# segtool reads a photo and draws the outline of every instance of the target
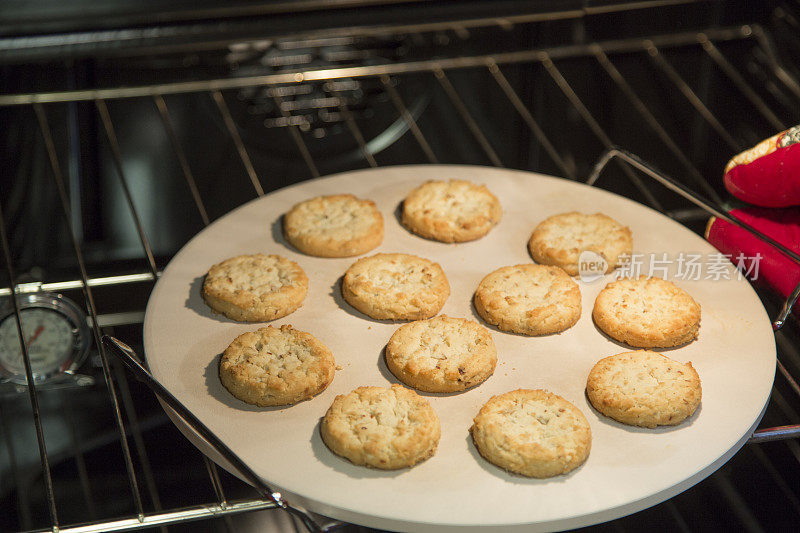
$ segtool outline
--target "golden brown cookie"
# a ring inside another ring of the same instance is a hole
[[[449,181],[430,181],[413,190],[404,200],[402,214],[402,223],[413,232],[426,238],[449,243],[475,240],[487,234],[502,218],[502,210],[498,199],[484,186],[461,180]]]
[[[297,263],[277,255],[266,255],[258,254],[233,257],[211,267],[205,278],[203,286],[203,296],[206,303],[214,310],[234,320],[249,322],[257,322],[273,320],[286,316],[300,307],[307,293],[308,287],[308,279],[305,273]]]
[[[346,301],[356,309],[373,318],[395,320],[415,320],[429,318],[437,314],[449,296],[450,292],[449,283],[440,265],[413,255],[394,253],[388,254],[380,253],[372,256],[360,259],[348,268],[342,282],[342,293]]]
[[[539,264],[559,266],[572,276],[579,275],[579,267],[578,263],[581,252],[590,251],[600,254],[607,262],[606,272],[610,272],[619,265],[621,257],[632,253],[632,234],[629,228],[621,225],[609,216],[599,213],[589,215],[576,212],[570,212],[549,217],[538,225],[532,233],[528,245],[531,256]]]
[[[415,392],[395,384],[391,388],[373,387],[360,387],[348,394],[337,396],[322,420],[320,428],[322,439],[330,450],[358,465],[390,470],[412,466],[434,455],[439,441],[441,432],[439,419],[427,400],[419,396]]]
[[[219,373],[222,384],[237,398],[245,402],[261,406],[289,405],[311,398],[324,390],[332,381],[335,371],[335,361],[329,349],[311,334],[294,329],[289,325],[283,325],[278,328],[269,326],[238,336],[225,351],[220,360]]]
[[[700,307],[687,292],[668,281],[655,277],[640,276],[634,279],[625,278],[608,284],[599,294],[595,302],[593,313],[594,321],[601,330],[614,339],[625,343],[631,346],[644,348],[677,346],[694,340],[698,334],[701,316]]]
[[[683,364],[651,351],[641,350],[611,356],[600,360],[592,369],[588,377],[586,392],[591,404],[603,414],[625,424],[650,428],[660,425],[677,425],[692,415],[700,404],[702,395],[700,378],[690,363]]]
[[[418,321],[403,325],[392,335],[386,347],[385,356],[388,368],[402,382],[416,389],[429,392],[456,392],[480,384],[493,374],[497,360],[495,345],[488,331],[474,321],[441,315],[431,319]]]
[[[347,257],[363,254],[381,244],[384,234],[383,217],[372,201],[359,199],[349,193],[313,198],[297,204],[286,214],[283,221],[284,235],[290,244],[305,254],[322,257]]]
[[[579,319],[581,312],[581,297],[579,287],[571,277],[559,267],[528,264],[503,267],[489,274],[480,283],[474,295],[475,308],[482,318],[502,330],[529,335],[544,335],[563,331],[574,325]]]
[[[502,468],[528,477],[545,478],[567,473],[581,465],[588,457],[591,446],[591,429],[586,419],[579,409],[563,398],[544,390],[530,390],[520,389],[492,397],[480,410],[471,429],[473,441],[480,454],[488,461]]]

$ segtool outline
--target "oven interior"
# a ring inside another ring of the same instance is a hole
[[[12,9],[0,16],[0,117],[2,145],[1,201],[5,251],[0,297],[8,298],[11,288],[59,292],[84,306],[96,333],[114,335],[142,353],[142,323],[147,297],[159,272],[178,249],[207,224],[251,199],[292,183],[342,171],[397,164],[436,163],[504,166],[586,181],[599,157],[615,145],[630,151],[709,201],[730,209],[738,204],[722,188],[722,170],[731,156],[800,121],[800,8],[795,1],[739,4],[734,2],[331,2],[298,2],[290,4],[175,2],[170,5],[86,3],[84,17],[60,11],[57,2]],[[173,427],[150,392],[94,343],[78,379],[36,387],[36,407],[27,387],[0,383],[0,494],[2,531],[47,530],[93,521],[96,532],[126,528],[184,530],[303,529],[277,509],[243,516],[239,513],[272,507],[237,479],[210,463]],[[725,466],[691,489],[653,508],[591,528],[598,530],[789,530],[800,518],[800,442],[790,439],[745,445]],[[651,206],[702,234],[709,213],[619,160],[605,168],[596,185]],[[800,423],[800,359],[797,320],[791,315],[776,336],[780,366],[762,428]],[[785,303],[764,287],[756,287],[771,318]]]

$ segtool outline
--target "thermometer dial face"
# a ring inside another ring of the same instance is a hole
[[[30,360],[32,373],[35,381],[39,382],[72,370],[85,358],[89,343],[88,329],[85,317],[75,304],[58,295],[38,293],[19,297],[20,316],[24,337],[24,341]],[[15,383],[27,383],[23,355],[15,314],[9,311],[7,306],[0,320],[0,377],[4,377]]]

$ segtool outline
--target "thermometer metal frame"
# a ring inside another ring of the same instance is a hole
[[[16,294],[19,309],[21,314],[27,309],[33,308],[50,310],[59,314],[72,325],[74,343],[68,354],[56,369],[43,374],[34,374],[34,383],[42,383],[64,374],[72,374],[87,358],[91,344],[91,331],[85,313],[73,302],[60,294],[45,292],[33,292]],[[27,385],[27,380],[24,370],[21,374],[7,369],[0,359],[0,381],[7,381],[21,385]],[[15,320],[13,302],[8,298],[0,307],[0,324],[8,319]]]

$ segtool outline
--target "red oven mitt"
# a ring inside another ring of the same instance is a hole
[[[731,211],[732,216],[750,225],[800,255],[800,125],[781,133],[734,157],[727,165],[724,180],[726,189],[739,199],[763,207],[750,207]],[[800,266],[744,229],[714,217],[710,220],[706,230],[706,239],[724,254],[730,254],[730,259],[754,281],[763,281],[786,299],[800,281]],[[800,312],[800,306],[796,306],[795,312]],[[785,209],[764,209],[781,207]]]
[[[800,126],[796,126],[770,138],[731,159],[725,170],[724,181],[727,190],[736,197],[748,203],[765,207],[777,207],[800,206]]]
[[[706,232],[706,239],[722,253],[730,256],[732,262],[756,282],[762,281],[787,299],[800,280],[800,267],[786,256],[744,229],[723,220],[713,217],[709,222]],[[757,229],[800,255],[800,208],[775,209],[755,208],[745,208],[729,212],[733,217]]]

